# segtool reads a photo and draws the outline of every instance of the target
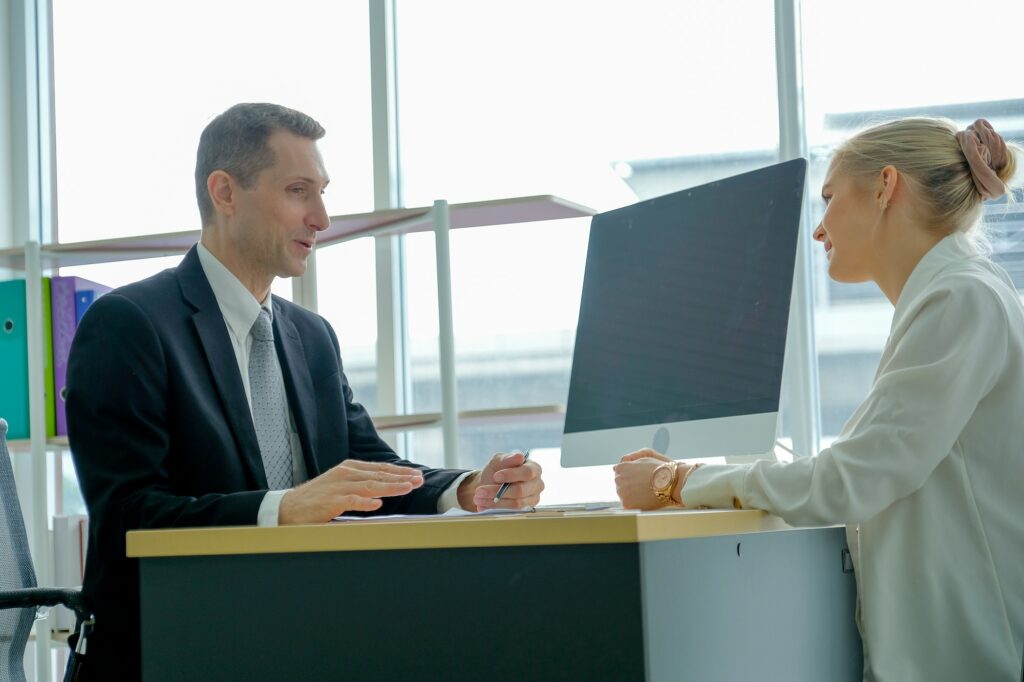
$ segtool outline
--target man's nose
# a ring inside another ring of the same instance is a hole
[[[325,230],[330,226],[330,219],[321,195],[317,200],[315,209],[310,214],[307,218],[307,226],[318,232]]]

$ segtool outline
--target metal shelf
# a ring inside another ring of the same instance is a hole
[[[60,437],[47,438],[45,445],[47,451],[55,451],[68,448],[68,438],[65,436],[58,436]],[[8,441],[8,446],[11,452],[26,451],[31,449],[32,443],[31,439],[17,439]]]
[[[72,633],[66,630],[51,630],[50,637],[50,644],[52,648],[63,648],[67,646],[67,641]],[[36,640],[36,629],[34,626],[30,632],[28,641],[33,642]]]
[[[525,417],[532,417],[556,419],[564,418],[565,405],[542,405],[508,408],[493,408],[473,410],[463,410],[458,413],[459,424],[492,424],[507,421],[515,421]],[[379,432],[398,432],[437,427],[441,425],[442,416],[441,412],[431,412],[400,415],[386,415],[371,417],[375,427]],[[69,448],[68,438],[63,436],[46,439],[46,450],[57,451]],[[8,446],[12,452],[26,451],[31,449],[31,439],[8,440]]]
[[[85,265],[179,255],[185,252],[200,239],[201,230],[186,231],[72,243],[44,245],[40,247],[41,266],[44,270],[67,266]],[[450,229],[456,229],[590,216],[595,210],[552,195],[529,196],[449,205]],[[329,227],[317,237],[317,248],[363,237],[421,232],[433,229],[432,207],[418,207],[333,216]],[[25,270],[24,248],[0,249],[0,267]]]
[[[477,425],[492,424],[510,421],[518,421],[525,417],[534,417],[555,420],[564,418],[565,405],[544,405],[509,408],[497,408],[459,411],[458,422],[463,425]],[[438,427],[442,426],[442,414],[438,412],[401,415],[393,415],[373,417],[372,420],[376,429],[381,432],[397,432]]]

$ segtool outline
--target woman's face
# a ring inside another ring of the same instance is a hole
[[[837,170],[834,163],[830,168],[822,188],[822,196],[826,204],[826,210],[821,222],[813,234],[815,241],[823,242],[828,262],[829,277],[840,282],[862,282],[872,279],[872,265],[874,258],[873,235],[879,214],[879,205],[869,191],[851,177]]]

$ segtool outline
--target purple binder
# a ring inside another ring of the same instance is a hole
[[[77,277],[53,277],[51,281],[51,311],[54,363],[54,390],[56,414],[56,432],[58,436],[66,436],[67,432],[64,399],[68,359],[72,342],[78,323],[87,305],[97,298],[111,290],[109,287]]]

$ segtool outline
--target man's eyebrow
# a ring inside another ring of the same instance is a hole
[[[292,181],[300,181],[304,182],[308,184],[315,185],[321,184],[322,181],[311,178],[304,176],[297,176],[292,179]],[[330,179],[324,179],[322,183],[324,187],[330,183]]]

